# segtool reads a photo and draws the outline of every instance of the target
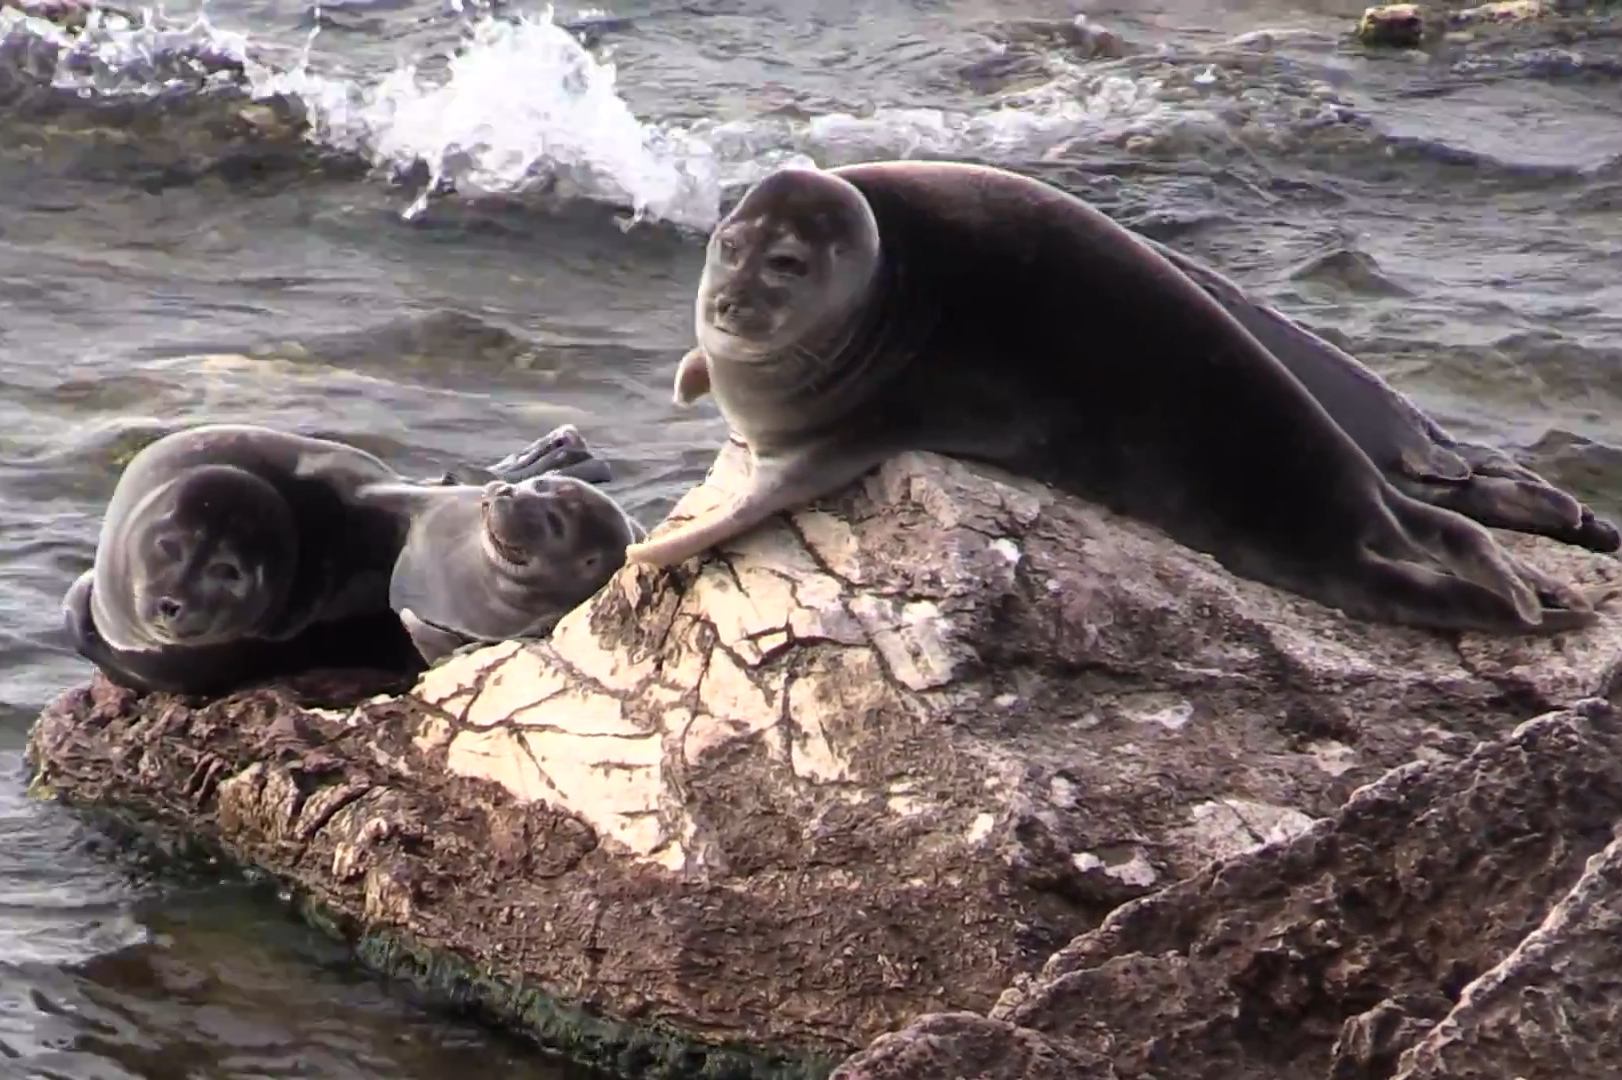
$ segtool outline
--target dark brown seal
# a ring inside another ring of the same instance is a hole
[[[1570,629],[1595,620],[1594,599],[1511,556],[1478,522],[1397,491],[1306,389],[1244,326],[1166,257],[1078,198],[1035,180],[995,168],[940,162],[881,162],[829,170],[781,169],[759,182],[713,231],[696,302],[697,348],[676,374],[679,400],[709,390],[754,457],[751,484],[734,502],[631,547],[628,559],[668,566],[739,535],[771,515],[842,487],[897,451],[921,449],[995,463],[1155,525],[1183,544],[1211,553],[1234,573],[1296,592],[1361,618],[1429,627],[1503,632]]]

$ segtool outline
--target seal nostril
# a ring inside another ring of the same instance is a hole
[[[178,601],[171,598],[162,598],[157,605],[158,614],[167,619],[175,619],[181,614],[182,606]]]

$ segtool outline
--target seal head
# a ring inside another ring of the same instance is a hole
[[[849,413],[852,391],[872,388],[877,380],[860,378],[866,360],[881,353],[857,345],[880,306],[881,249],[878,225],[867,202],[853,186],[833,174],[807,169],[784,169],[755,186],[712,233],[695,301],[695,331],[701,349],[711,366],[728,369],[710,386],[725,417],[746,442],[761,451]]]
[[[588,483],[569,476],[545,474],[516,484],[494,481],[479,488],[440,489],[419,512],[390,583],[390,604],[400,615],[429,663],[466,644],[545,635],[562,616],[590,597],[624,564],[626,549],[642,532],[610,496]]]
[[[149,650],[175,645],[206,646],[251,636],[277,621],[298,563],[298,542],[292,513],[278,489],[254,474],[232,466],[203,465],[187,471],[153,489],[120,523],[121,541],[103,547],[95,593],[97,625],[118,648]]]

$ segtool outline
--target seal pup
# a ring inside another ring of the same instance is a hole
[[[1581,501],[1495,448],[1459,441],[1407,397],[1357,359],[1254,296],[1216,269],[1157,241],[1139,236],[1214,298],[1282,362],[1397,488],[1417,499],[1457,511],[1487,526],[1545,536],[1603,554],[1622,549],[1622,532]]]
[[[389,580],[411,523],[385,502],[367,503],[360,490],[368,485],[409,482],[372,454],[339,442],[243,424],[209,424],[171,433],[141,449],[121,474],[103,519],[93,566],[70,585],[63,602],[65,625],[74,648],[116,682],[137,690],[211,694],[313,666],[412,666],[419,660],[388,602]],[[590,453],[576,429],[566,425],[488,470],[463,469],[485,475],[509,464],[515,477],[556,466],[583,471]]]
[[[1169,260],[1084,201],[1037,180],[991,167],[942,162],[877,162],[824,170],[784,167],[758,182],[713,230],[694,307],[698,346],[678,365],[675,396],[690,399],[707,389],[752,456],[749,486],[728,503],[629,548],[629,561],[674,565],[747,531],[775,513],[832,493],[903,449],[925,450],[997,464],[1156,526],[1182,544],[1211,554],[1234,573],[1308,597],[1362,619],[1442,629],[1502,632],[1568,629],[1594,622],[1596,598],[1513,557],[1476,521],[1398,492],[1297,379],[1243,325]]]
[[[409,484],[378,484],[363,489],[360,497],[370,505],[387,505],[410,520],[408,534],[391,576],[388,601],[401,620],[424,661],[431,665],[468,645],[547,635],[561,617],[596,593],[624,563],[627,545],[647,535],[613,498],[592,485],[571,476],[550,473],[512,484],[496,481],[487,484],[432,487]]]

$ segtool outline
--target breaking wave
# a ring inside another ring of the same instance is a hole
[[[0,54],[11,71],[26,70],[56,90],[87,97],[219,94],[297,104],[297,138],[357,161],[414,192],[402,215],[418,217],[439,195],[585,198],[631,209],[631,220],[654,219],[703,230],[714,224],[728,195],[780,164],[815,161],[824,165],[875,157],[959,156],[992,161],[1040,162],[1125,150],[1141,157],[1241,157],[1310,140],[1337,150],[1382,140],[1342,89],[1335,65],[1312,59],[1334,48],[1325,37],[1285,55],[1270,33],[1248,34],[1199,55],[1166,47],[1126,49],[1105,58],[1052,48],[1032,53],[1037,76],[961,112],[946,108],[879,108],[870,114],[673,123],[637,116],[618,89],[615,63],[547,9],[528,15],[473,14],[449,56],[425,55],[379,77],[331,71],[315,60],[320,17],[301,48],[255,41],[214,25],[205,14],[179,21],[160,12],[84,11],[74,23],[6,7],[0,10]],[[1020,47],[990,40],[991,53]],[[614,20],[599,14],[592,25],[611,26]]]

